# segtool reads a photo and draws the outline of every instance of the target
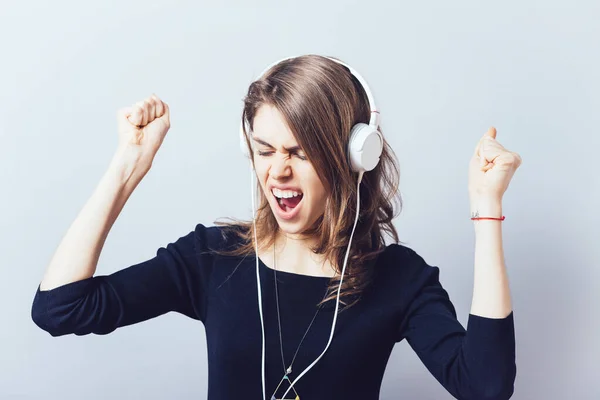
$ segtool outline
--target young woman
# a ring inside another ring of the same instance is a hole
[[[69,334],[104,334],[175,310],[204,323],[208,349],[209,400],[242,398],[377,399],[386,364],[394,344],[406,339],[435,378],[457,399],[508,399],[512,394],[516,374],[514,324],[502,246],[502,197],[522,158],[498,144],[493,127],[477,143],[469,168],[469,193],[476,237],[474,290],[467,330],[458,322],[453,304],[439,281],[439,268],[427,264],[415,251],[401,244],[392,221],[402,204],[398,195],[398,164],[380,129],[374,131],[376,139],[381,141],[379,160],[358,172],[355,164],[356,124],[378,121],[369,89],[358,74],[336,59],[309,54],[276,63],[250,85],[244,104],[242,134],[258,184],[258,206],[252,221],[219,222],[209,227],[198,223],[191,232],[157,251],[156,257],[105,276],[93,276],[104,241],[129,196],[147,172],[170,126],[169,107],[156,96],[119,111],[119,145],[107,172],[61,242],[35,294],[31,314],[36,324],[54,336]]]

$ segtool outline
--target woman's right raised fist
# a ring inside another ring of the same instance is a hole
[[[170,115],[168,105],[153,94],[153,95],[142,101],[136,103],[130,107],[121,108],[118,112],[117,116],[119,139],[119,147],[136,147],[140,153],[139,155],[141,159],[152,160],[160,147],[170,127]]]

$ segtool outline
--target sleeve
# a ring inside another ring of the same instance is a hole
[[[206,314],[207,298],[207,290],[212,264],[212,258],[209,252],[205,252],[206,229],[199,223],[194,230],[176,241],[158,249],[154,258],[128,267],[109,275],[97,276],[70,283],[45,291],[41,291],[39,284],[32,303],[31,315],[35,324],[53,336],[59,336],[72,333],[77,335],[96,334],[108,334],[118,328],[144,321],[174,311],[203,322]]]
[[[418,266],[415,278],[412,282],[417,290],[402,321],[396,340],[400,341],[405,338],[425,366],[450,394],[459,399],[491,399],[495,400],[508,399],[513,395],[516,374],[514,321],[512,311],[507,317],[499,319],[488,318],[470,314],[466,331],[457,319],[455,309],[446,291],[439,282],[439,268],[427,265],[423,259],[415,253]]]

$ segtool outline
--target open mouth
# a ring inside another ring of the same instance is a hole
[[[281,210],[285,213],[290,212],[296,208],[301,201],[303,197],[303,193],[296,191],[282,191],[278,189],[273,188],[272,192]]]

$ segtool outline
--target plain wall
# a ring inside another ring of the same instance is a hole
[[[498,129],[497,141],[524,158],[504,197],[504,248],[512,290],[517,339],[517,378],[514,399],[599,399],[600,331],[597,306],[600,301],[599,186],[600,3],[553,1],[488,2],[475,1],[431,2],[401,1],[199,2],[195,1],[88,1],[2,1],[0,9],[0,251],[0,399],[205,399],[208,375],[203,324],[173,313],[102,336],[67,336],[54,338],[36,327],[29,316],[34,292],[59,242],[107,168],[117,143],[115,111],[156,92],[172,109],[172,126],[151,170],[129,200],[106,241],[96,273],[107,274],[155,256],[156,249],[191,231],[198,222],[210,225],[220,216],[250,217],[249,172],[237,145],[242,99],[251,80],[269,63],[290,55],[313,53],[338,57],[354,66],[370,83],[382,114],[382,128],[400,161],[404,209],[395,222],[402,240],[441,270],[441,280],[456,307],[461,323],[466,324],[472,295],[474,232],[469,216],[466,167],[475,145],[490,125]],[[394,348],[383,382],[381,399],[450,399],[404,341]]]

